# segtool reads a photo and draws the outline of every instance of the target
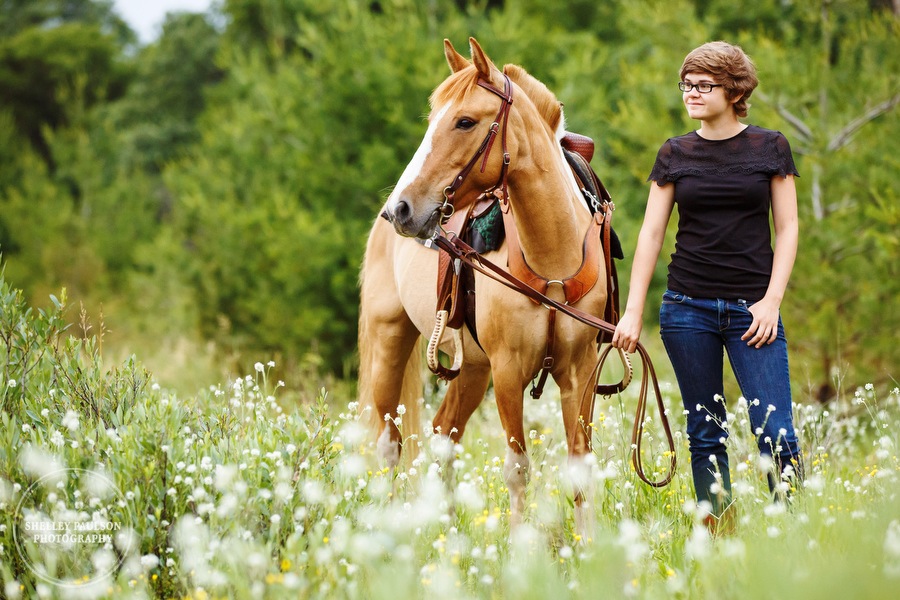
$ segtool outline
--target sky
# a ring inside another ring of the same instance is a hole
[[[205,12],[211,4],[211,0],[114,0],[115,11],[137,32],[141,44],[145,44],[155,40],[161,31],[161,27],[167,12],[174,11]]]

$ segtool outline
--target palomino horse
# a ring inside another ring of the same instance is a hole
[[[583,268],[585,235],[594,222],[559,145],[566,128],[560,102],[542,83],[514,64],[498,70],[475,40],[470,38],[471,62],[456,52],[448,41],[443,42],[452,74],[433,91],[427,134],[384,205],[384,218],[377,218],[370,234],[361,280],[360,355],[360,396],[362,406],[373,405],[377,416],[377,451],[391,469],[398,464],[404,433],[409,440],[409,422],[415,427],[422,380],[417,340],[432,333],[435,317],[438,253],[413,238],[432,238],[447,212],[445,199],[453,183],[452,199],[458,213],[484,191],[508,185],[508,204],[518,235],[521,255],[533,272],[550,281],[546,295],[560,302],[568,301],[562,283]],[[434,433],[457,443],[493,377],[496,402],[508,445],[503,476],[509,489],[512,527],[522,520],[529,467],[523,419],[523,395],[528,384],[543,366],[548,347],[549,309],[477,273],[475,320],[478,342],[462,327],[463,363],[458,377],[452,380],[433,422]],[[589,473],[594,374],[598,353],[597,330],[562,315],[556,320],[551,375],[559,387],[571,469],[575,475],[575,521],[582,532],[590,524],[588,486],[578,484]],[[600,281],[578,299],[577,308],[594,315],[602,315],[607,298],[604,257],[588,257]],[[485,255],[494,263],[507,265],[510,235],[498,250]],[[395,422],[401,401],[406,408],[403,435]],[[487,145],[473,169],[474,156]]]

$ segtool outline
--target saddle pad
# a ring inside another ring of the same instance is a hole
[[[499,201],[494,201],[489,208],[481,215],[473,220],[465,236],[465,241],[479,253],[489,252],[499,249],[505,238],[505,233]]]

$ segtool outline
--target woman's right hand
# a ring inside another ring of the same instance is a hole
[[[621,318],[617,326],[611,342],[614,347],[622,349],[632,354],[636,349],[642,329],[642,316],[626,311]]]

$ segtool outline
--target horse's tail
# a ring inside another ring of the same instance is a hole
[[[420,338],[412,350],[405,367],[400,402],[406,409],[406,413],[402,419],[402,428],[404,455],[409,460],[416,458],[423,440],[422,413],[421,406],[424,401],[423,397],[424,385],[423,370],[424,338]]]
[[[373,359],[372,333],[368,329],[364,306],[361,306],[358,328],[359,369],[358,374],[358,394],[360,421],[368,430],[374,441],[380,430],[380,422],[374,402]],[[361,274],[361,280],[365,270],[365,264]]]

